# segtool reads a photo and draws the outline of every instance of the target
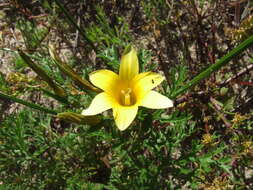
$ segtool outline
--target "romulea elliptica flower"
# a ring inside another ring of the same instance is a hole
[[[163,76],[157,73],[151,72],[147,72],[139,73],[139,66],[137,54],[136,50],[132,48],[121,57],[121,62],[119,72],[119,74],[117,74],[112,71],[104,69],[95,71],[91,73],[89,77],[91,82],[97,87],[104,91],[95,96],[90,105],[87,109],[83,110],[82,114],[87,116],[88,115],[95,115],[103,112],[107,110],[112,109],[116,125],[122,131],[126,129],[132,122],[135,118],[137,114],[139,105],[141,106],[153,109],[162,109],[172,107],[173,103],[170,99],[163,95],[158,92],[151,90],[160,84],[164,80]]]

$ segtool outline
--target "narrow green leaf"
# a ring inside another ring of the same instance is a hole
[[[12,96],[4,94],[0,92],[0,98],[3,99],[7,99],[21,104],[29,107],[35,109],[48,113],[55,115],[57,114],[57,111],[49,109],[33,103],[29,102],[26,101]]]
[[[70,77],[81,89],[94,91],[95,92],[100,92],[102,91],[91,84],[91,83],[84,79],[79,76],[69,65],[62,61],[56,53],[54,49],[55,49],[53,45],[51,44],[49,44],[49,51],[50,55],[54,61],[55,63],[63,73]]]
[[[18,51],[18,52],[20,56],[30,68],[40,76],[54,91],[57,95],[61,97],[65,97],[67,96],[65,90],[56,84],[55,83],[51,77],[40,67],[31,60],[23,51],[19,50]]]
[[[64,104],[69,104],[68,100],[67,99],[57,95],[45,89],[41,88],[39,90],[43,91],[46,95]]]
[[[176,93],[172,95],[172,98],[174,98],[183,93],[190,88],[195,85],[199,83],[202,79],[206,78],[218,70],[223,66],[225,65],[231,60],[235,57],[237,56],[253,44],[253,35],[247,39],[240,44],[235,48],[228,53],[220,59],[214,64],[210,66],[205,70],[199,74],[195,77],[183,87],[179,89]]]
[[[99,116],[86,116],[79,114],[71,112],[61,112],[63,113],[59,113],[58,112],[57,117],[60,119],[70,122],[80,124],[85,124],[94,125],[98,124],[101,120],[101,117]]]

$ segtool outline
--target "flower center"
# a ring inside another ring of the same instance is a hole
[[[126,90],[121,90],[120,93],[120,98],[121,104],[125,106],[129,106],[133,104],[134,104],[134,102],[132,90],[131,88],[127,88]]]

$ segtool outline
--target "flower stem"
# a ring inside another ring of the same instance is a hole
[[[220,59],[214,64],[208,67],[207,69],[200,73],[189,82],[183,87],[178,90],[177,92],[172,95],[172,98],[174,98],[180,95],[188,89],[195,85],[200,81],[205,78],[209,76],[213,73],[220,69],[221,67],[225,65],[231,60],[235,57],[237,56],[253,44],[253,35],[251,36],[240,44],[235,48],[233,49],[228,53]]]
[[[31,108],[46,112],[47,113],[49,113],[55,115],[57,114],[57,111],[49,109],[33,103],[25,101],[21,99],[11,96],[4,94],[0,92],[0,99],[6,99],[22,104]]]

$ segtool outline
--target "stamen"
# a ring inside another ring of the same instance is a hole
[[[127,88],[126,92],[125,90],[121,90],[122,97],[121,95],[122,98],[122,101],[123,105],[127,106],[131,105],[131,92],[132,92],[131,88]]]

